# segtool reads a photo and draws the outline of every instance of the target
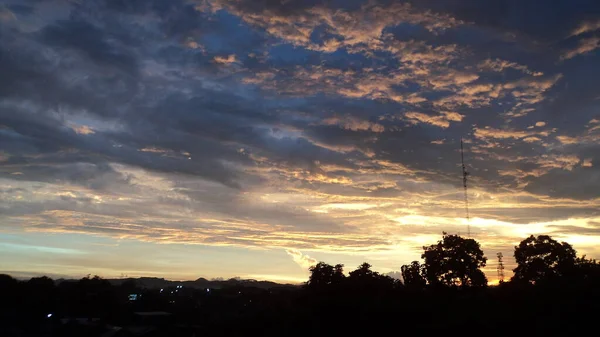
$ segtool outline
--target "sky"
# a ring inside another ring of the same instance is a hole
[[[395,274],[403,264],[420,259],[423,245],[434,244],[445,232],[467,236],[467,226],[489,259],[485,272],[492,283],[496,278],[496,254],[502,251],[509,278],[515,244],[530,235],[548,234],[572,244],[579,254],[600,259],[600,3],[593,1],[498,1],[421,0],[417,1],[209,0],[0,0],[0,256],[0,271],[22,277],[45,274],[55,277],[97,274],[104,277],[153,276],[177,279],[236,277],[300,283],[308,278],[308,267],[318,261],[345,264],[348,272],[366,260],[379,272]],[[460,139],[464,139],[470,220],[466,218],[460,157]]]

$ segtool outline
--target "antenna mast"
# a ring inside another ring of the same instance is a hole
[[[503,256],[504,255],[500,252],[497,253],[498,260],[498,264],[497,269],[498,279],[500,283],[503,283],[504,281],[504,271]]]
[[[465,163],[464,160],[464,152],[463,141],[461,137],[460,147],[461,145],[461,157],[462,171],[463,181],[464,193],[465,207],[467,223],[468,226],[467,231],[467,235],[470,239],[471,236],[470,229],[470,222],[469,207],[468,198],[467,181],[467,177],[469,174],[466,169]]]

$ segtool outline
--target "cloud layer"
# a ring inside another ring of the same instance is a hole
[[[600,7],[590,4],[557,4],[538,14],[506,4],[497,6],[453,1],[351,1],[347,2],[227,0],[167,1],[4,1],[0,7],[0,215],[4,231],[26,230],[59,233],[82,233],[163,243],[182,243],[251,248],[282,248],[303,268],[315,261],[298,250],[359,255],[381,260],[392,270],[418,256],[419,246],[436,241],[442,231],[465,233],[459,146],[465,140],[473,231],[491,257],[499,250],[510,257],[512,246],[527,234],[548,233],[567,239],[594,255],[600,214],[600,127],[597,55]],[[540,30],[539,20],[553,21],[552,29]]]

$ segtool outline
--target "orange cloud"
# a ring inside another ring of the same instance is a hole
[[[209,0],[202,6],[197,6],[197,10],[214,12],[222,8],[239,17],[250,25],[258,26],[264,29],[270,34],[287,42],[310,49],[325,52],[333,52],[343,47],[350,48],[358,45],[381,46],[381,37],[385,28],[403,23],[418,24],[433,32],[441,31],[464,23],[448,15],[419,10],[407,4],[393,2],[388,5],[380,5],[374,2],[369,2],[356,10],[348,11],[341,11],[328,8],[324,6],[315,6],[299,12],[282,14],[268,9],[261,9],[257,11],[249,11],[237,6],[237,3],[224,0]],[[310,38],[311,34],[319,27],[324,25],[340,39],[327,39],[323,44],[313,43]]]
[[[95,132],[93,129],[86,125],[72,125],[71,128],[78,134],[87,135],[96,133]]]
[[[533,134],[529,132],[515,130],[505,129],[498,129],[487,127],[485,128],[476,128],[474,133],[475,137],[480,138],[488,138],[505,139],[512,138],[517,139],[524,138]]]
[[[544,74],[541,72],[537,72],[529,70],[527,66],[518,64],[518,63],[508,61],[499,59],[486,59],[477,65],[478,69],[482,70],[498,72],[502,72],[506,69],[512,68],[513,69],[518,70],[526,74],[534,76],[541,76]]]
[[[450,121],[460,122],[464,116],[459,114],[455,112],[441,112],[441,115],[435,116],[430,116],[430,115],[418,112],[408,112],[403,115],[412,123],[417,124],[420,122],[429,124],[437,126],[443,128],[448,128],[450,125]]]
[[[193,40],[189,40],[184,43],[185,45],[186,46],[191,49],[195,49],[199,50],[204,53],[206,52],[206,50],[204,46]]]
[[[237,62],[236,57],[236,55],[232,54],[231,55],[225,56],[216,56],[213,58],[214,62],[221,64],[232,64]]]
[[[580,141],[576,138],[568,136],[557,136],[556,138],[563,144],[575,144],[579,142]]]

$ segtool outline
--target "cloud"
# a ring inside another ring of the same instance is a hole
[[[3,6],[4,7],[0,8],[0,22],[6,23],[10,23],[12,21],[16,21],[17,19],[14,13],[9,9]]]
[[[538,76],[542,76],[543,72],[531,71],[527,66],[505,60],[499,59],[486,59],[477,65],[478,68],[482,70],[487,71],[502,72],[507,69],[514,69],[522,72],[529,75]]]
[[[556,137],[562,144],[575,144],[579,142],[580,141],[576,138],[568,136],[561,135]]]
[[[366,2],[357,9],[341,11],[321,5],[316,5],[312,2],[303,3],[299,2],[281,3],[277,1],[270,3],[257,3],[250,1],[241,1],[211,0],[206,2],[207,6],[198,7],[199,10],[209,10],[214,12],[223,9],[239,17],[250,25],[261,27],[269,34],[292,44],[313,50],[331,53],[343,47],[350,48],[359,45],[373,46],[378,44],[385,28],[405,23],[422,25],[432,32],[442,31],[463,24],[448,15],[442,15],[428,11],[419,11],[407,4],[398,3],[380,4],[373,2]],[[321,26],[326,26],[329,37],[324,37],[321,43],[312,42],[311,35]]]
[[[315,259],[310,257],[310,256],[302,254],[299,250],[293,249],[286,249],[286,253],[292,257],[294,261],[295,262],[304,269],[306,269],[306,270],[310,267],[316,265],[318,261]]]
[[[517,139],[524,138],[534,134],[529,132],[517,130],[505,129],[498,129],[487,127],[483,128],[476,128],[474,134],[475,137],[480,138],[484,138],[505,139],[512,138]]]
[[[600,29],[600,20],[596,20],[598,21],[587,21],[583,22],[576,28],[571,32],[571,36],[577,36],[588,32],[592,32]]]
[[[398,280],[402,280],[402,275],[400,271],[393,271],[389,272],[384,274],[384,275],[392,278]]]
[[[232,54],[231,55],[225,56],[215,56],[214,59],[215,62],[221,64],[232,64],[238,62],[236,58],[236,55]]]
[[[575,57],[579,55],[586,54],[600,47],[600,38],[595,37],[591,37],[580,40],[578,46],[565,52],[561,57],[561,60],[567,60]]]
[[[425,123],[437,126],[443,128],[448,128],[450,125],[450,121],[459,122],[465,117],[455,112],[443,112],[438,116],[431,116],[423,113],[415,112],[408,112],[403,115],[410,120],[410,122],[415,124],[420,123]]]
[[[74,125],[70,127],[78,134],[86,135],[90,134],[94,134],[95,132],[93,129],[86,125]]]
[[[321,122],[324,125],[338,125],[343,128],[348,130],[357,131],[370,131],[378,133],[386,131],[383,125],[377,123],[373,123],[368,121],[360,120],[356,118],[351,116],[345,117],[331,117],[323,119]]]

